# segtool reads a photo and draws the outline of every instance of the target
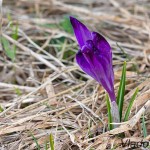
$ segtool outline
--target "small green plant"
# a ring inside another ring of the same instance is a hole
[[[50,134],[49,139],[50,146],[51,150],[54,150],[54,139],[52,134]]]
[[[49,141],[47,142],[46,140],[45,146],[45,150],[49,150],[50,147],[50,150],[55,150],[54,147],[54,139],[52,134],[50,134],[49,137]]]
[[[36,145],[37,149],[38,150],[40,150],[40,145],[39,145],[37,140],[33,134],[31,133],[30,133]]]
[[[15,60],[16,56],[16,45],[11,45],[9,41],[3,36],[1,38],[1,42],[5,52],[8,58],[9,57],[13,62]],[[15,40],[19,39],[18,38],[18,25],[14,25],[12,22],[11,16],[9,15],[7,16],[9,21],[10,21],[10,27],[12,31],[12,33],[11,37]]]
[[[123,69],[122,68],[122,73],[120,81],[119,89],[118,91],[117,102],[119,110],[120,118],[120,123],[122,120],[123,111],[124,99],[125,92],[126,78],[126,62],[124,62]],[[128,121],[128,120],[131,110],[133,103],[137,95],[139,90],[137,89],[139,88],[137,88],[131,98],[129,102],[129,104],[126,111],[125,112],[124,118],[123,121]],[[106,95],[107,108],[108,114],[108,126],[109,130],[113,129],[113,127],[111,123],[112,123],[112,119],[111,110],[110,103],[108,95]]]
[[[45,144],[45,148],[43,149],[48,150],[50,149],[51,150],[55,150],[54,145],[54,139],[52,134],[50,134],[49,137],[49,142],[46,141]],[[39,144],[37,140],[33,134],[31,133],[30,133],[36,145],[37,150],[40,150],[41,149]]]
[[[111,130],[113,129],[112,120],[111,110],[110,101],[107,93],[106,95],[106,102],[107,106],[108,118],[108,129]]]
[[[3,112],[4,110],[2,106],[0,104],[0,112]]]
[[[7,56],[8,57],[13,61],[14,61],[16,56],[16,52],[15,49],[11,49],[11,46],[9,42],[5,37],[1,37],[1,41],[5,52]]]
[[[64,16],[63,20],[61,21],[59,25],[60,25],[60,29],[61,28],[65,31],[71,34],[73,34],[73,32],[71,24],[68,16]]]
[[[22,91],[18,88],[15,88],[15,93],[19,96],[23,95],[22,94]]]
[[[118,123],[122,121],[122,117],[124,102],[125,91],[126,79],[126,62],[124,62],[119,88],[118,90],[117,101],[116,100],[114,86],[114,75],[112,63],[109,63],[113,60],[111,55],[112,51],[111,47],[108,42],[102,35],[97,32],[95,32],[91,31],[88,27],[74,17],[70,16],[70,20],[74,33],[74,34],[79,45],[79,49],[77,53],[76,54],[76,60],[81,69],[87,74],[93,78],[100,84],[102,85],[108,94],[110,99],[110,102],[106,96],[108,114],[109,118],[108,119],[109,129],[112,129],[111,123],[112,121]],[[127,110],[125,117],[125,119],[128,119],[129,113],[137,92],[136,92],[131,101]],[[119,125],[114,125],[115,128]],[[127,54],[126,57],[128,57]],[[122,49],[121,50],[124,52]],[[108,71],[105,70],[110,70]],[[112,115],[112,120],[111,118]]]

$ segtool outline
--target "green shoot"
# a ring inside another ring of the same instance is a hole
[[[52,134],[50,134],[49,138],[50,142],[49,140],[51,150],[54,150],[54,139]]]
[[[15,88],[15,93],[19,96],[23,95],[22,94],[22,91],[18,88]]]
[[[71,24],[68,16],[65,16],[61,22],[60,23],[60,27],[65,31],[71,34],[73,34],[73,32]]]
[[[1,42],[7,56],[8,57],[13,61],[15,60],[16,56],[16,45],[10,45],[9,41],[4,37],[1,37]],[[10,22],[10,26],[12,30],[12,34],[11,37],[15,40],[19,39],[18,38],[18,25],[14,25],[12,22],[12,19],[10,15],[8,13],[7,17]]]
[[[14,26],[12,28],[12,38],[15,40],[19,39],[18,38],[18,25]],[[16,56],[16,45],[13,45],[13,50]]]
[[[112,117],[111,112],[110,101],[107,93],[106,95],[106,101],[107,105],[108,119],[108,126],[109,130],[112,130],[113,129],[113,125],[111,124],[112,122]]]
[[[137,88],[134,93],[133,96],[132,96],[127,109],[125,114],[124,121],[128,121],[128,120],[132,106],[135,99],[139,90],[138,88]]]
[[[3,112],[4,110],[0,104],[0,112]]]
[[[13,61],[14,61],[16,54],[13,48],[12,50],[9,42],[6,38],[2,37],[1,36],[1,41],[4,49],[7,56],[8,57]]]
[[[39,145],[37,140],[31,132],[31,135],[33,139],[36,144],[37,150],[40,150],[40,145]]]
[[[122,68],[122,73],[120,83],[119,90],[118,91],[117,102],[119,110],[120,118],[120,122],[122,118],[122,114],[124,99],[125,90],[126,78],[126,62],[124,62],[123,69]]]

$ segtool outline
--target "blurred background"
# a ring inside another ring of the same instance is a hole
[[[102,134],[104,130],[104,125],[108,123],[105,99],[105,92],[103,88],[80,70],[75,61],[75,55],[79,49],[69,20],[69,16],[74,16],[85,24],[90,30],[99,32],[108,40],[112,48],[115,79],[115,89],[117,93],[123,62],[127,61],[127,78],[126,87],[125,106],[138,86],[140,90],[138,97],[135,102],[131,116],[135,115],[140,108],[150,97],[150,0],[93,0],[54,0],[4,0],[1,8],[0,25],[1,35],[0,58],[0,118],[1,122],[0,129],[0,147],[4,149],[37,149],[37,142],[40,148],[44,150],[44,145],[49,139],[49,135],[53,135],[56,150],[73,150],[84,149],[88,150],[99,149],[106,149],[108,137],[104,137],[104,142],[97,138],[98,141],[91,141],[89,134],[89,127],[92,137]],[[132,132],[128,132],[125,136],[129,137],[142,138],[141,127],[138,125],[133,128]],[[148,113],[145,119],[148,133],[150,129],[148,125],[149,121]],[[100,123],[97,116],[101,117],[104,124]],[[109,141],[111,145],[114,139]]]

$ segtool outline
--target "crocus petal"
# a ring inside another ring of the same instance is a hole
[[[106,59],[108,63],[103,63],[105,64],[105,68],[108,68],[105,70],[109,70],[111,77],[111,79],[114,83],[114,75],[112,63],[112,53],[111,48],[109,44],[103,36],[96,32],[92,32],[92,36],[94,45],[95,47],[96,45],[97,51],[96,50],[97,54],[96,56],[101,56],[103,57],[99,58],[99,60],[101,59],[106,61]],[[107,64],[109,65],[106,65]]]
[[[89,72],[85,71],[85,72],[91,76],[97,81],[102,84],[107,91],[111,91],[112,89],[111,87],[113,86],[111,78],[110,79],[111,73],[109,69],[106,69],[111,67],[109,62],[106,58],[99,54],[98,50],[94,50],[94,46],[92,41],[90,40],[89,39],[83,47],[82,46],[81,52],[83,55],[86,61],[89,65],[90,66],[90,70],[88,70],[92,72],[92,76]],[[82,70],[86,70],[88,69],[82,66]],[[81,67],[80,62],[80,64],[78,63],[80,66]]]
[[[108,74],[106,73],[110,73],[109,72],[108,68],[105,67],[108,65],[106,61],[104,60],[102,56],[100,56],[98,57],[96,52],[95,54],[95,67],[96,65],[95,70],[95,74],[97,74],[98,78],[98,82],[101,83],[106,90],[107,91],[111,91],[112,89]]]
[[[94,45],[99,51],[100,53],[104,55],[111,54],[111,48],[109,44],[103,36],[96,32],[92,32],[92,38]]]
[[[95,56],[99,62],[99,64],[100,62],[103,67],[105,72],[105,76],[107,77],[107,80],[109,80],[111,86],[115,85],[114,84],[114,74],[112,64],[110,62],[110,60],[109,60],[104,56],[97,54]]]
[[[82,48],[82,50],[79,50],[76,56],[76,59],[78,64],[84,72],[92,77],[98,82],[100,83],[100,79],[98,79],[102,76],[98,76],[97,72],[95,70],[95,66],[96,68],[95,64],[98,63],[94,61],[96,61],[95,59],[94,52],[93,54],[92,49],[89,49],[85,44]]]
[[[84,44],[85,46],[85,42],[88,40],[91,40],[92,38],[91,32],[89,30],[86,26],[76,19],[72,17],[70,17],[70,21],[73,27],[74,32],[77,40],[80,47],[81,49]]]
[[[91,66],[86,59],[82,53],[80,49],[76,55],[76,60],[78,64],[85,73],[86,73],[95,79],[95,75],[93,71],[92,70]]]
[[[91,49],[86,45],[84,45],[81,50],[82,53],[87,62],[90,64],[91,68],[94,68],[94,59],[93,55],[94,57],[93,49]]]
[[[86,43],[88,44],[83,46],[81,51],[86,61],[86,63],[87,61],[90,67],[90,72],[91,70],[92,74],[91,76],[98,82],[102,84],[107,91],[111,91],[112,90],[111,88],[111,84],[109,82],[108,76],[106,71],[105,64],[109,62],[103,62],[101,58],[99,57],[97,57],[97,53],[93,52],[93,49],[88,48],[93,46],[92,45],[90,41],[89,41]],[[85,72],[90,75],[86,70]],[[84,70],[86,69],[87,71],[87,68],[84,68]],[[81,68],[81,65],[80,66]]]
[[[94,57],[98,59],[96,60],[100,63],[96,63],[98,64],[97,67],[101,69],[95,69],[95,74],[98,74],[99,83],[103,84],[102,85],[108,93],[110,97],[111,101],[116,101],[116,99],[114,91],[114,85],[113,70],[112,71],[111,66],[109,66],[109,63],[105,57],[101,57],[101,58],[100,60],[98,56],[97,58],[97,55]]]
[[[112,53],[111,48],[109,44],[103,36],[96,32],[92,32],[92,35],[94,46],[96,46],[97,50],[101,56],[105,57],[109,62],[111,67],[112,65]]]

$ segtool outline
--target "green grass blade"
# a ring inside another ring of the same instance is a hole
[[[111,110],[110,101],[107,93],[106,95],[106,101],[107,105],[108,119],[108,126],[109,130],[112,130],[113,129],[113,125],[110,123],[112,123],[112,119]]]
[[[4,110],[2,106],[0,104],[0,112],[3,112]]]
[[[10,47],[10,43],[9,42],[6,38],[2,37],[1,40],[2,44],[6,54],[10,59],[14,60],[16,55],[14,48],[13,51]]]
[[[14,26],[13,25],[12,31],[13,29],[12,38],[15,40],[19,39],[18,38],[18,25]],[[14,52],[15,56],[16,54],[16,49],[17,49],[16,45],[13,45],[13,48],[12,48]]]
[[[119,110],[120,118],[120,122],[122,118],[122,114],[124,99],[125,89],[126,75],[126,62],[124,62],[123,69],[122,70],[122,74],[120,82],[119,90],[118,91],[117,102]]]
[[[54,139],[52,134],[51,133],[49,139],[50,141],[49,140],[51,150],[54,150]]]
[[[19,39],[18,38],[18,25],[14,26],[13,25],[12,31],[13,29],[12,38],[15,40]]]
[[[128,60],[129,62],[131,60],[130,56],[126,53],[125,52],[123,48],[117,43],[116,44],[120,49],[123,54]]]
[[[142,120],[142,127],[144,138],[147,137],[147,132],[145,120],[144,115],[143,113]]]
[[[67,32],[71,34],[73,34],[73,31],[72,26],[69,19],[69,16],[64,16],[63,20],[59,23],[61,24],[59,24],[62,29]]]
[[[37,150],[40,150],[40,145],[39,145],[37,140],[31,132],[31,135],[33,139],[36,144]]]
[[[19,96],[23,95],[22,94],[22,91],[18,88],[13,89],[15,90],[15,93]]]
[[[46,140],[45,145],[45,150],[48,150],[48,144]]]
[[[130,100],[128,107],[125,114],[124,121],[128,121],[128,120],[132,106],[135,99],[139,90],[138,88],[137,88],[134,93]]]
[[[1,40],[3,47],[8,58],[9,57],[13,62],[15,60],[16,56],[16,45],[11,45],[10,47],[10,44],[8,40],[6,38],[2,37]],[[16,25],[13,24],[12,18],[10,14],[7,14],[7,17],[10,23],[10,26],[12,30],[12,34],[11,37],[15,40],[19,39],[18,38],[18,24]]]

